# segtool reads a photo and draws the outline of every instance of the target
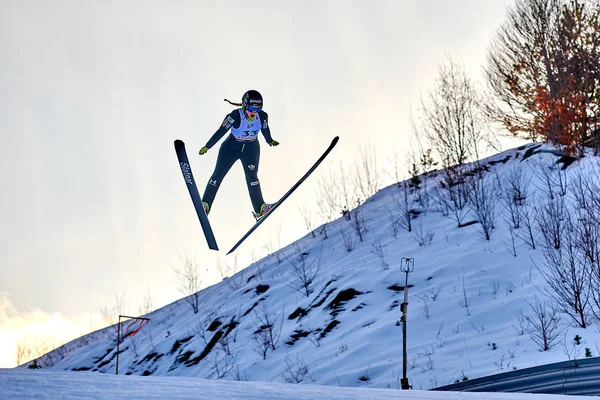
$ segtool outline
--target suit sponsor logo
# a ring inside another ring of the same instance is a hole
[[[256,167],[255,165],[251,164],[249,166],[248,164],[248,169],[252,170],[253,171]]]
[[[222,124],[222,127],[226,127],[227,128],[232,127],[230,126],[234,123],[234,119],[230,116],[227,116],[224,120]]]
[[[250,183],[251,186],[255,186],[259,185],[259,181],[255,181]]]
[[[217,182],[219,181],[210,179],[208,183],[210,184],[208,185],[217,186]]]

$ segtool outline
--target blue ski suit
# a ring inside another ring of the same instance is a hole
[[[219,128],[207,142],[206,147],[211,149],[231,128],[231,132],[220,147],[214,171],[207,184],[201,201],[208,203],[210,209],[214,201],[217,192],[225,176],[236,161],[240,160],[243,166],[248,190],[255,213],[259,213],[264,201],[258,177],[260,150],[257,132],[261,131],[267,143],[271,144],[273,140],[270,133],[267,113],[261,110],[252,121],[248,121],[242,108],[237,108],[227,115]]]

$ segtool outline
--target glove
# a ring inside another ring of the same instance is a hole
[[[203,155],[209,150],[208,147],[205,146],[199,150],[199,155]]]
[[[271,146],[278,146],[279,144],[279,142],[275,140],[273,140],[268,144]]]

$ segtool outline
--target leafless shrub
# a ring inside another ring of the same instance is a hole
[[[356,243],[356,239],[354,231],[352,230],[341,229],[340,231],[345,247],[345,249],[350,253],[353,249],[354,250]]]
[[[525,317],[528,324],[527,331],[530,337],[538,347],[540,351],[548,351],[557,343],[563,330],[560,325],[560,319],[557,308],[551,302],[541,301],[536,296],[533,303],[526,302],[531,307],[532,314]]]
[[[32,336],[25,335],[20,338],[16,345],[16,357],[15,361],[17,366],[21,365],[35,359],[38,359],[36,363],[39,367],[51,366],[54,362],[59,360],[54,358],[60,358],[58,354],[52,354],[54,349],[58,350],[55,338],[48,334],[41,336]]]
[[[491,294],[495,300],[500,287],[500,282],[495,280],[493,280],[492,283],[492,289]]]
[[[308,337],[307,338],[315,347],[319,347],[321,346],[321,342],[323,338],[320,334],[319,332],[316,332],[312,330],[310,330],[310,333]]]
[[[333,192],[337,195],[336,204],[342,215],[350,222],[350,211],[355,200],[358,196],[355,191],[356,187],[352,188],[352,183],[349,179],[350,174],[348,174],[343,164],[340,161],[338,175],[334,179],[335,191]],[[358,201],[359,205],[360,201]]]
[[[252,335],[252,340],[254,344],[254,350],[266,360],[269,351],[273,351],[277,348],[282,332],[283,319],[281,315],[273,312],[271,308],[264,303],[266,302],[261,302],[261,304],[254,309],[255,323],[255,329]]]
[[[567,193],[567,184],[566,171],[561,169],[556,165],[548,165],[541,161],[533,163],[532,171],[542,183],[542,186],[538,188],[544,193],[545,197],[551,200],[555,200],[557,196],[560,197],[564,197]]]
[[[371,253],[378,257],[380,260],[380,265],[383,271],[384,270],[388,270],[390,265],[386,262],[385,258],[386,254],[385,249],[386,245],[382,245],[380,238],[374,243],[372,245]]]
[[[513,257],[517,257],[517,236],[515,232],[515,228],[509,223],[508,228],[509,231],[508,240],[504,242],[506,244],[507,248],[513,256]]]
[[[504,181],[506,190],[505,191],[507,203],[509,201],[518,206],[522,206],[529,196],[530,188],[529,181],[524,172],[524,168],[520,166],[517,166],[506,173]]]
[[[471,302],[467,295],[467,293],[465,283],[465,274],[463,270],[462,285],[462,297],[459,303],[461,307],[465,308],[467,313],[467,316],[471,316],[469,306]]]
[[[275,225],[275,233],[269,235],[267,241],[264,246],[265,250],[270,254],[274,253],[278,264],[282,263],[281,253],[276,250],[281,249],[281,239],[282,225],[279,219]],[[273,236],[276,239],[273,242]],[[273,233],[273,231],[270,232]]]
[[[430,308],[429,304],[430,298],[427,294],[422,296],[415,296],[423,303],[423,307],[422,311],[424,316],[428,321],[431,317],[430,312]]]
[[[580,358],[580,354],[581,350],[580,344],[573,340],[569,341],[567,338],[567,333],[565,332],[561,341],[563,348],[563,352],[567,357],[568,360],[576,359]]]
[[[398,234],[400,231],[402,227],[402,216],[398,214],[395,210],[389,208],[387,209],[388,215],[388,220],[392,229],[392,237],[397,238]]]
[[[226,354],[221,354],[218,350],[213,353],[213,358],[209,361],[211,368],[218,380],[224,378],[237,366],[236,361],[236,357]]]
[[[432,302],[433,301],[437,301],[442,290],[442,287],[433,287],[428,291],[428,295]]]
[[[442,179],[440,182],[440,186],[435,189],[436,200],[444,215],[449,216],[457,222],[457,226],[461,227],[467,214],[468,195],[469,195],[464,175],[461,171],[459,167],[448,167],[442,171]]]
[[[348,211],[345,215],[349,224],[350,224],[360,242],[364,242],[364,237],[368,231],[368,227],[360,206],[360,200],[356,200],[356,207],[353,209]]]
[[[294,253],[286,258],[292,267],[291,271],[293,276],[293,281],[287,285],[308,297],[312,294],[313,290],[312,285],[320,270],[321,265],[322,247],[319,251],[319,254],[311,259],[309,250],[304,248],[302,251],[296,243]]]
[[[303,382],[306,376],[310,376],[308,368],[305,362],[298,360],[298,357],[294,363],[288,356],[285,360],[286,366],[283,374],[285,382],[297,384]],[[312,382],[315,380],[311,378]]]
[[[420,221],[419,223],[415,228],[414,233],[415,231],[415,239],[419,245],[420,246],[427,246],[431,244],[433,240],[434,236],[434,232],[430,229],[424,230],[423,225]]]
[[[247,374],[243,371],[241,371],[238,365],[236,365],[233,374],[234,380],[239,381],[249,381],[249,378]]]
[[[523,314],[522,310],[519,309],[517,312],[517,320],[518,326],[515,326],[515,330],[518,336],[523,336],[528,330],[528,322],[526,318]]]
[[[584,212],[593,220],[600,223],[600,182],[597,180],[600,175],[598,168],[594,168],[590,171],[578,171],[575,176],[570,186],[571,189],[571,193],[580,212]]]

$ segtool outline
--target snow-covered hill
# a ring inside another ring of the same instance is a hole
[[[547,284],[536,267],[545,268],[544,241],[536,223],[532,224],[536,249],[532,248],[523,220],[518,230],[510,229],[509,212],[503,197],[517,181],[527,191],[514,202],[521,211],[544,205],[550,187],[557,199],[566,199],[568,207],[576,203],[573,190],[578,176],[597,179],[600,164],[597,157],[589,156],[569,165],[547,145],[533,144],[501,153],[478,163],[464,166],[472,177],[482,173],[484,186],[471,186],[469,193],[479,190],[493,200],[490,240],[486,240],[479,218],[470,206],[455,214],[435,199],[442,191],[443,170],[421,176],[420,190],[412,189],[409,197],[412,231],[406,229],[403,185],[392,185],[380,191],[351,213],[352,222],[343,217],[328,224],[327,239],[317,231],[253,264],[231,277],[198,293],[199,311],[196,315],[185,298],[146,315],[151,321],[136,335],[125,337],[120,347],[119,366],[120,374],[188,376],[215,379],[310,383],[350,387],[398,388],[402,370],[402,331],[400,307],[404,297],[405,275],[401,270],[403,257],[414,259],[414,270],[408,276],[409,298],[407,330],[408,378],[414,389],[427,389],[465,379],[585,356],[585,348],[596,357],[600,351],[600,332],[594,318],[586,329],[576,327],[573,319],[561,313],[560,332],[549,351],[541,351],[526,318],[536,319],[531,306],[549,299],[543,292]],[[77,339],[36,361],[38,365],[54,370],[115,372],[117,355],[114,326]],[[302,272],[307,282],[315,274],[306,294],[302,287]],[[362,242],[356,232],[356,221],[360,222]],[[565,181],[569,193],[559,193]]]

